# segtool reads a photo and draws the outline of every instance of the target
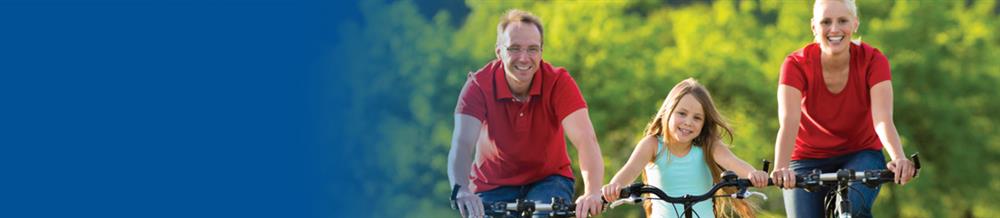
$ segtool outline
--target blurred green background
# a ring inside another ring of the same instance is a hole
[[[760,159],[772,159],[777,124],[775,92],[780,64],[788,54],[810,42],[811,0],[767,1],[674,1],[442,1],[424,2],[400,1],[362,1],[357,5],[363,20],[340,20],[337,29],[343,42],[334,46],[345,63],[334,71],[351,72],[333,75],[332,80],[349,81],[338,90],[348,90],[349,127],[345,138],[327,139],[360,146],[348,146],[335,151],[358,158],[346,175],[335,175],[362,185],[358,187],[330,187],[326,190],[349,188],[379,202],[378,209],[367,211],[374,217],[458,217],[448,206],[449,186],[446,173],[456,99],[467,73],[494,59],[495,27],[499,16],[510,8],[526,9],[541,17],[545,27],[544,60],[568,69],[582,89],[599,139],[606,168],[605,182],[624,164],[645,126],[671,87],[684,78],[695,77],[710,89],[719,107],[734,128],[733,152],[756,166]],[[967,1],[953,0],[863,1],[858,2],[861,25],[855,36],[881,50],[891,60],[895,98],[895,120],[908,155],[920,151],[923,169],[919,178],[906,186],[884,185],[874,208],[877,217],[998,217],[1000,197],[1000,137],[997,126],[1000,116],[1000,87],[1000,23],[997,15],[1000,8],[996,0]],[[777,188],[767,188],[769,200],[761,202],[764,217],[784,217],[782,198]],[[608,211],[603,217],[642,217],[640,206],[628,206]],[[575,166],[577,160],[574,148],[568,146]],[[578,195],[583,183],[577,182]]]

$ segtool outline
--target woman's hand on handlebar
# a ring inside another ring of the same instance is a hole
[[[915,174],[915,167],[914,163],[910,160],[905,158],[899,158],[886,164],[887,168],[895,174],[894,181],[897,184],[904,185],[912,179]]]
[[[786,189],[790,189],[795,188],[796,180],[795,171],[788,168],[777,168],[771,173],[771,177],[775,186]]]
[[[747,175],[748,180],[750,180],[754,187],[761,188],[765,188],[768,184],[768,176],[766,172],[760,170],[756,170],[751,172]]]

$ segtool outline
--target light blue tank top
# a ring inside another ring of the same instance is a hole
[[[709,190],[713,184],[709,169],[705,162],[701,146],[692,146],[690,152],[683,157],[678,157],[670,153],[666,148],[661,137],[658,137],[658,144],[657,153],[662,153],[655,158],[654,164],[648,164],[645,169],[648,184],[658,187],[669,195],[675,197],[679,197],[685,194],[698,195],[703,194]],[[671,204],[664,201],[653,200],[651,217],[683,217],[683,204]],[[711,200],[708,200],[697,203],[693,206],[695,217],[714,217],[713,204]]]

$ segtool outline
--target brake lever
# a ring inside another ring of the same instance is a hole
[[[624,204],[634,204],[638,203],[642,201],[642,197],[631,196],[630,197],[617,200],[613,201],[609,206],[610,208],[614,208]]]
[[[766,194],[760,192],[752,191],[748,191],[746,197],[752,197],[753,195],[757,195],[761,197],[762,199],[766,201],[768,198]]]
[[[750,191],[745,191],[743,192],[739,192],[731,194],[730,197],[738,199],[745,199],[753,196],[756,195],[760,196],[765,202],[768,198],[766,195],[760,192]]]

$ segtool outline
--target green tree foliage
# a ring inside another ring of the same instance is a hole
[[[717,1],[676,4],[657,1],[512,2],[466,1],[471,11],[464,17],[455,17],[445,10],[425,17],[412,2],[363,1],[359,6],[364,20],[344,21],[338,30],[343,43],[335,46],[342,66],[333,67],[334,71],[351,72],[333,78],[348,81],[347,86],[330,90],[348,91],[349,101],[343,106],[351,110],[347,139],[328,139],[353,145],[332,152],[361,158],[349,175],[337,175],[364,184],[360,187],[327,187],[326,194],[342,188],[359,189],[366,197],[379,199],[387,208],[370,211],[377,217],[446,217],[458,214],[448,208],[447,154],[450,147],[455,101],[467,74],[495,58],[494,49],[497,17],[510,8],[526,9],[540,16],[545,26],[544,60],[567,68],[577,81],[589,105],[606,164],[606,181],[623,165],[646,124],[675,83],[690,76],[704,83],[735,130],[732,145],[735,153],[752,164],[773,157],[773,144],[777,126],[775,94],[780,66],[786,55],[811,42],[810,24],[812,1]],[[860,38],[886,53],[892,66],[895,97],[895,120],[908,153],[920,152],[924,169],[919,179],[905,186],[886,185],[874,209],[878,217],[996,217],[1000,212],[991,204],[1000,200],[1000,164],[995,163],[1000,153],[1000,137],[996,124],[1000,119],[1000,104],[995,99],[1000,79],[997,1],[904,1],[860,1],[859,6],[861,19]],[[761,203],[765,216],[783,216],[783,204],[778,189],[768,188],[769,201]],[[639,206],[613,210],[605,217],[641,217]],[[577,155],[570,145],[574,165]]]

